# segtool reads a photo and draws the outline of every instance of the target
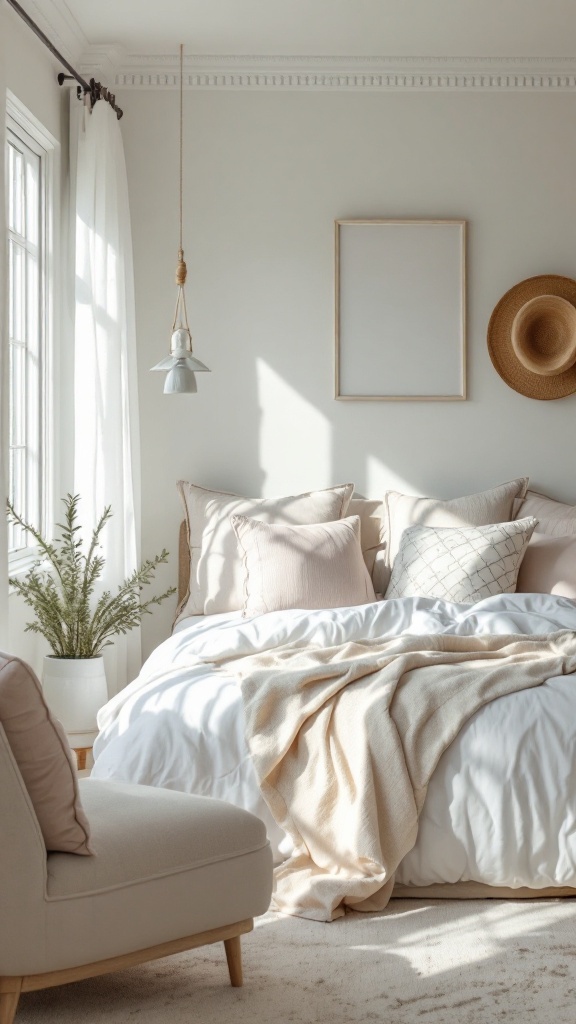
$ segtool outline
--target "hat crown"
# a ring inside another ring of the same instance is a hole
[[[528,371],[544,376],[554,376],[568,370],[576,361],[576,308],[567,300],[557,295],[543,294],[528,300],[518,311],[512,323],[511,336],[512,346],[517,358]]]

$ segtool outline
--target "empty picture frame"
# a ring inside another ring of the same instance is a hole
[[[367,219],[363,220],[336,220],[335,225],[335,280],[336,304],[335,398],[348,401],[408,400],[450,401],[466,399],[465,220],[405,220]]]

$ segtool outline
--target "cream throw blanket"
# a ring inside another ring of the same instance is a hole
[[[294,855],[276,870],[275,904],[283,912],[326,922],[344,913],[344,905],[360,910],[382,910],[391,895],[396,867],[415,843],[420,813],[430,777],[440,757],[467,720],[483,705],[505,694],[539,685],[552,676],[576,672],[576,633],[564,631],[547,637],[426,635],[352,642],[329,648],[288,646],[230,661],[226,665],[239,677],[243,694],[249,747],[262,792],[278,824],[290,835],[294,844]]]

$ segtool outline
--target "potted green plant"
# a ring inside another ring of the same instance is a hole
[[[9,583],[36,615],[26,626],[26,631],[43,635],[52,652],[44,658],[43,689],[48,703],[56,716],[61,720],[73,746],[84,747],[91,745],[96,731],[96,713],[108,698],[102,653],[115,636],[127,633],[141,622],[142,616],[175,592],[174,586],[160,595],[141,602],[140,593],[152,581],[158,565],[167,561],[169,553],[165,550],[151,560],[147,560],[119,585],[116,594],[106,589],[96,600],[95,589],[106,562],[100,551],[100,536],[112,513],[110,505],[105,508],[94,530],[87,551],[79,534],[78,515],[79,495],[68,494],[64,500],[64,521],[57,524],[58,535],[49,543],[34,526],[23,519],[8,501],[7,514],[10,521],[19,525],[33,537],[38,547],[39,557],[24,577],[10,578]]]

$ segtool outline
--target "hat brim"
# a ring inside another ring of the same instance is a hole
[[[558,375],[545,376],[534,373],[525,368],[515,354],[511,340],[512,324],[517,313],[524,304],[537,296],[546,294],[560,296],[576,307],[576,280],[557,275],[540,275],[520,282],[503,295],[494,309],[489,322],[487,336],[489,354],[495,369],[505,382],[517,392],[527,397],[540,400],[552,400],[566,397],[576,392],[576,364]]]

